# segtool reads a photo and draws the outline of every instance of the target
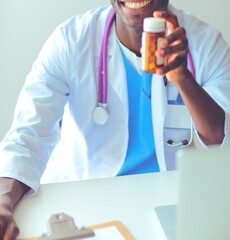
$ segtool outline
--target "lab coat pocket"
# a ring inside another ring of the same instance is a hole
[[[172,104],[168,104],[167,115],[166,113],[165,123],[164,128],[165,126],[165,143],[170,146],[172,147],[185,146],[183,147],[190,145],[191,142],[193,138],[193,124],[191,116],[189,112],[184,104],[174,104],[170,103]]]

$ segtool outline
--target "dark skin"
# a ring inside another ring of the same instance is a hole
[[[221,144],[224,137],[224,130],[225,114],[223,110],[207,93],[195,80],[187,67],[187,52],[188,42],[185,30],[179,26],[176,16],[168,12],[155,12],[153,16],[163,18],[167,21],[167,25],[169,30],[168,35],[162,43],[162,48],[156,52],[156,57],[166,57],[166,62],[165,67],[157,71],[158,74],[165,75],[169,81],[173,82],[178,89],[192,117],[194,124],[199,135],[202,140],[206,145]]]
[[[164,40],[161,44],[161,48],[156,53],[156,57],[165,57],[165,66],[157,70],[157,74],[166,76],[169,81],[175,84],[179,91],[191,115],[198,133],[203,142],[207,145],[220,144],[222,143],[224,136],[224,130],[225,114],[223,110],[205,91],[195,80],[187,67],[187,56],[188,42],[185,29],[180,27],[176,16],[167,11],[168,0],[154,0],[147,6],[138,10],[132,9],[125,5],[126,0],[110,0],[116,12],[116,30],[119,40],[128,48],[139,56],[140,56],[142,28],[143,24],[143,18],[152,16],[165,19],[167,24],[168,32]],[[132,0],[132,2],[140,2],[137,0]]]
[[[177,17],[167,11],[168,0],[152,0],[147,6],[140,9],[130,9],[126,6],[124,0],[111,0],[111,3],[116,11],[116,30],[119,40],[128,48],[139,56],[140,56],[142,28],[144,18],[153,16],[165,19],[167,23],[168,33],[161,45],[161,49],[156,52],[156,57],[165,57],[165,66],[157,70],[157,74],[166,76],[169,81],[175,84],[179,91],[193,119],[197,131],[200,137],[206,145],[219,144],[223,141],[224,135],[224,129],[225,115],[222,109],[197,83],[187,68],[187,52],[188,42],[185,30],[179,26]],[[26,185],[14,179],[4,178],[0,178],[0,237],[4,240],[15,240],[19,233],[19,230],[13,218],[13,208],[22,195],[29,189]],[[140,2],[140,0],[129,0],[133,2]]]
[[[18,201],[25,192],[28,191],[29,187],[18,181],[14,179],[6,178],[0,178],[0,235],[3,240],[15,240],[19,233],[19,230],[13,218],[13,208]]]
[[[137,10],[131,10],[124,5],[127,1],[119,0],[111,0],[111,4],[112,4],[117,14],[116,15],[116,31],[120,41],[128,48],[135,53],[136,53],[137,56],[141,56],[140,50],[141,48],[141,39],[143,27],[143,19],[147,17],[152,17],[153,15],[153,11],[160,10],[166,10],[167,8],[168,0],[155,0],[150,3],[145,7],[141,8]],[[141,2],[140,0],[138,1],[132,0],[132,2]]]

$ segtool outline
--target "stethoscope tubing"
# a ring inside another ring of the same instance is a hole
[[[98,105],[101,106],[106,106],[107,104],[108,81],[107,61],[107,49],[109,34],[111,27],[112,24],[115,17],[116,13],[114,10],[113,12],[110,16],[107,23],[104,36],[103,38],[100,56],[99,71],[99,88],[98,93],[99,91],[98,101]],[[195,79],[195,69],[193,60],[191,54],[189,47],[188,49],[188,61],[190,68],[192,74]],[[164,78],[165,82],[165,84],[166,86],[167,80],[168,79]]]
[[[107,60],[107,49],[109,34],[111,27],[112,24],[115,17],[115,11],[114,11],[109,18],[107,23],[105,33],[103,39],[101,50],[100,58],[99,71],[99,103],[102,105],[106,105],[107,103],[107,95],[108,83]]]
[[[188,46],[188,61],[192,75],[193,75],[194,79],[196,78],[195,73],[195,68],[191,53],[190,49],[189,48]]]

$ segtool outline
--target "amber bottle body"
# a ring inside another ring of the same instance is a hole
[[[155,55],[156,50],[160,48],[160,44],[161,40],[165,37],[165,32],[157,32],[159,33],[151,32],[143,32],[142,37],[142,69],[144,72],[151,73],[156,73],[156,69],[162,67],[164,64],[164,59],[162,58],[157,58]]]

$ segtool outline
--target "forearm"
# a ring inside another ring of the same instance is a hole
[[[192,117],[194,124],[199,135],[202,140],[206,145],[217,144],[221,144],[223,140],[224,136],[224,132],[225,114],[223,110],[208,94],[194,79],[191,74],[188,73],[187,78],[176,85],[183,99],[185,104],[189,111]]]
[[[29,187],[18,181],[14,179],[8,178],[0,178],[0,239],[9,240],[15,240],[19,233],[19,230],[16,223],[13,218],[13,208],[17,202],[21,197],[29,188]]]
[[[0,204],[2,205],[6,205],[11,211],[17,202],[26,191],[28,191],[29,187],[15,179],[9,178],[0,178]]]

